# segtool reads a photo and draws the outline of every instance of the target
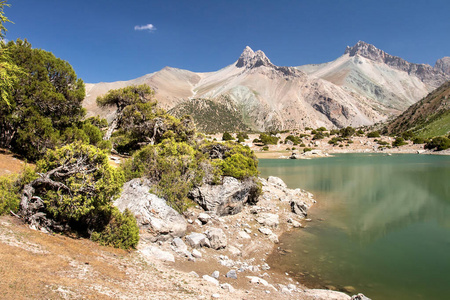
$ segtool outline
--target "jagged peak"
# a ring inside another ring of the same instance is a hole
[[[371,59],[375,61],[384,61],[385,58],[388,54],[382,50],[378,49],[374,45],[367,43],[363,41],[358,41],[353,47],[347,46],[345,51],[344,54],[349,54],[350,57],[358,55]]]
[[[434,67],[435,70],[442,71],[444,74],[449,75],[450,75],[450,57],[447,56],[437,60]]]
[[[255,52],[248,46],[246,46],[246,47],[239,58],[236,64],[236,67],[240,68],[244,67],[249,68],[255,68],[261,66],[273,66],[273,65],[262,50],[258,50]]]

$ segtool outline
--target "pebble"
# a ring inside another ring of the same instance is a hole
[[[218,279],[220,275],[219,271],[214,271],[211,276],[212,277],[216,279]]]
[[[235,270],[230,270],[226,275],[227,278],[237,279],[237,274]]]
[[[212,294],[212,296],[211,297],[215,299],[220,298],[220,295],[218,294]]]

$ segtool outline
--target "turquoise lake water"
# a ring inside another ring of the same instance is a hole
[[[318,203],[311,208],[308,216],[313,221],[305,223],[307,228],[292,231],[282,236],[280,248],[289,250],[285,252],[274,251],[268,262],[275,268],[289,272],[301,282],[311,287],[321,288],[334,286],[338,291],[349,285],[373,299],[450,299],[450,156],[408,155],[341,154],[336,156],[309,160],[280,160],[264,159],[259,162],[261,176],[266,177],[270,175],[282,178],[290,188],[301,188],[313,193]]]

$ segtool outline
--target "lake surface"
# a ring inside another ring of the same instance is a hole
[[[271,175],[282,178],[290,188],[301,188],[313,193],[318,203],[311,208],[308,216],[313,221],[305,223],[307,228],[292,231],[282,236],[280,247],[288,252],[274,251],[268,262],[275,268],[289,272],[310,287],[334,286],[338,291],[352,285],[356,290],[375,300],[380,299],[448,299],[450,295],[450,156],[415,155],[403,154],[389,156],[370,154],[342,154],[337,156],[308,160],[260,160],[259,167],[262,177]]]

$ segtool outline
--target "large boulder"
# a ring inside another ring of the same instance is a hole
[[[187,225],[186,221],[179,213],[169,206],[164,199],[150,193],[151,186],[148,180],[144,179],[134,179],[124,184],[121,196],[113,203],[122,211],[129,209],[134,215],[140,228],[145,230],[147,234],[143,234],[144,238],[149,236],[152,241],[165,240],[177,237],[182,237],[186,234]]]
[[[308,205],[304,202],[298,199],[291,199],[290,203],[291,211],[296,214],[301,216],[302,217],[306,217],[307,215]]]
[[[253,204],[257,202],[258,192],[259,188],[256,182],[252,179],[241,180],[231,177],[223,177],[223,183],[219,185],[214,185],[206,184],[195,188],[190,192],[189,197],[199,204],[202,208],[219,216],[235,214],[241,211],[244,204],[247,203]]]

